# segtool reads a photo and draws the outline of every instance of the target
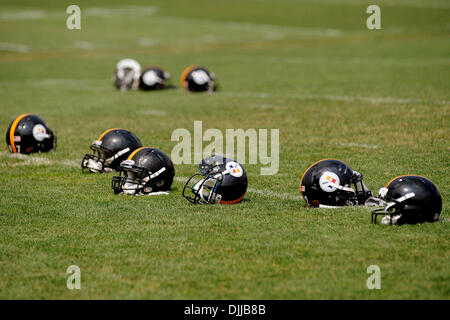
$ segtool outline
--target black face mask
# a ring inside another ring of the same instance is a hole
[[[183,197],[189,201],[194,204],[208,204],[219,203],[221,199],[220,195],[216,193],[220,187],[222,183],[223,177],[223,173],[212,173],[206,174],[200,173],[196,173],[189,178],[184,187],[182,193]]]
[[[158,177],[166,171],[166,167],[163,167],[158,171],[154,173],[150,173],[147,169],[127,164],[122,164],[119,169],[120,175],[113,177],[111,187],[114,191],[115,194],[120,194],[122,193],[132,195],[139,195],[148,194],[155,191],[159,191],[159,188],[164,185],[164,181]]]
[[[107,163],[107,159],[113,158],[113,153],[108,149],[104,148],[94,143],[90,147],[93,152],[92,154],[85,154],[82,160],[82,165],[81,163],[83,173],[90,172],[99,172],[112,171],[112,168],[108,168],[111,163]]]

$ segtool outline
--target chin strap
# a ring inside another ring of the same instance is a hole
[[[318,208],[319,206],[319,208],[332,209],[341,208],[337,206],[333,206],[327,205],[319,204]]]
[[[151,196],[164,195],[168,195],[171,193],[168,191],[156,191],[158,192],[153,192],[144,194],[140,193],[135,195],[136,196]]]

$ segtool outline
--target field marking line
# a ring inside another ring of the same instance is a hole
[[[391,1],[384,2],[380,5],[383,6],[400,7],[421,8],[437,9],[450,8],[450,4],[447,2],[441,1],[443,2],[436,2],[434,3],[430,1],[426,2],[410,0],[404,0],[406,1],[389,2]],[[354,5],[361,6],[361,1],[359,0],[314,0],[315,4],[332,4],[336,5],[337,4],[341,6],[350,6]],[[256,0],[266,3],[276,2],[289,3],[303,4],[307,3],[306,1],[290,0]]]
[[[21,44],[11,43],[4,42],[0,42],[0,51],[8,51],[22,53],[26,53],[30,51],[29,48],[29,46]]]
[[[144,115],[159,116],[163,116],[168,115],[168,112],[163,110],[147,109],[143,109],[141,110],[136,110],[135,113],[139,115]]]
[[[445,105],[450,104],[450,101],[441,100],[433,101],[428,101],[417,99],[409,99],[386,97],[374,97],[354,96],[332,95],[313,95],[309,94],[287,93],[281,93],[273,94],[265,92],[219,92],[219,94],[227,95],[237,97],[252,97],[266,99],[266,98],[277,97],[275,98],[284,97],[305,100],[322,100],[320,99],[335,101],[353,102],[356,101],[366,102],[376,104],[384,103],[405,104],[423,104],[432,103],[436,104]]]
[[[33,154],[29,155],[23,154],[15,154],[8,152],[0,152],[0,158],[7,158],[17,160],[21,160],[13,163],[6,164],[8,163],[0,163],[0,167],[12,167],[29,166],[52,165],[61,165],[71,167],[81,167],[81,157],[79,161],[74,159],[53,160]]]
[[[0,15],[0,20],[5,21],[26,20],[32,20],[41,19],[45,18],[46,14],[46,11],[42,10],[6,10],[8,11],[3,11]]]
[[[351,143],[342,143],[339,145],[343,146],[354,147],[358,147],[370,149],[375,149],[379,147],[376,145],[364,144],[349,142]]]
[[[76,48],[86,50],[93,50],[95,46],[94,43],[86,41],[77,40],[73,45]]]
[[[90,7],[83,9],[83,14],[88,16],[101,17],[127,16],[137,16],[135,15],[142,16],[153,15],[158,9],[158,7],[152,6],[122,6],[117,8],[97,7]]]
[[[275,192],[271,190],[265,189],[247,188],[247,192],[254,193],[262,196],[279,198],[285,200],[301,200],[301,198],[300,193],[298,196],[294,194],[290,193],[283,193]],[[185,183],[189,178],[190,177],[179,176],[174,177],[175,182],[176,181]]]
[[[151,47],[157,44],[158,41],[154,39],[150,38],[140,38],[139,41],[139,45],[145,47]]]
[[[205,19],[199,19],[182,17],[164,16],[156,16],[153,20],[161,20],[158,22],[173,24],[173,23],[184,24],[189,23],[197,26],[198,27],[216,27],[220,29],[226,28],[231,29],[238,29],[241,33],[242,31],[253,32],[259,32],[268,34],[269,37],[279,37],[286,34],[308,36],[315,36],[338,37],[343,36],[343,31],[339,29],[329,28],[301,27],[265,24],[245,22],[227,21],[220,21]]]

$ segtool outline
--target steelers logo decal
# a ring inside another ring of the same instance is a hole
[[[238,163],[234,162],[229,162],[227,163],[226,164],[226,169],[232,176],[237,177],[241,177],[243,174],[243,170],[241,166]]]
[[[210,79],[208,75],[205,71],[201,70],[197,70],[192,72],[192,78],[195,83],[199,85],[203,85],[207,83]]]
[[[34,137],[37,141],[42,141],[47,137],[47,133],[45,128],[43,125],[39,124],[33,127],[33,129],[32,133]]]
[[[159,79],[155,71],[151,70],[146,72],[145,72],[142,77],[143,82],[147,85],[150,86],[152,86],[159,82]]]
[[[340,180],[338,176],[335,173],[331,172],[324,172],[321,176],[319,180],[319,184],[321,189],[326,192],[334,192],[340,184]]]

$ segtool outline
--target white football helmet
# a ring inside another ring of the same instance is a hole
[[[116,67],[113,79],[115,86],[122,91],[129,90],[137,90],[139,83],[139,78],[141,74],[141,66],[136,60],[132,59],[124,59],[119,61]]]

